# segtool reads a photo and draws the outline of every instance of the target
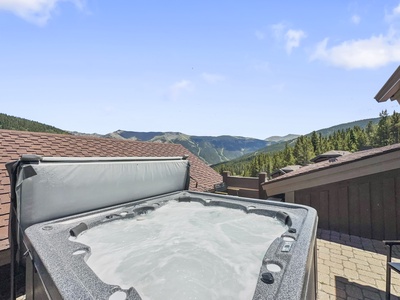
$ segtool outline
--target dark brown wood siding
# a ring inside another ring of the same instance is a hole
[[[297,203],[311,206],[317,210],[319,218],[319,227],[325,229],[377,240],[390,239],[400,239],[400,170],[385,172],[330,184],[297,191],[295,193],[295,202]]]
[[[265,182],[267,174],[263,172],[259,173],[258,177],[248,177],[230,176],[230,172],[226,171],[223,174],[223,181],[227,187],[226,192],[227,194],[236,196],[253,198],[262,199],[266,199],[266,194],[261,185],[261,184]]]

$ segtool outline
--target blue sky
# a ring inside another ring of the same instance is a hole
[[[361,1],[210,1],[64,0],[0,0],[0,112],[34,120],[72,131],[106,133],[121,129],[135,131],[178,131],[194,135],[231,135],[261,138],[292,133],[302,134],[341,123],[378,116],[383,109],[400,111],[396,102],[377,103],[373,98],[400,63],[400,1],[365,0]]]

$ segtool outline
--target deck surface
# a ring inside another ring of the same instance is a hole
[[[318,256],[318,299],[364,299],[385,300],[386,278],[386,259],[387,249],[382,241],[372,240],[325,230],[318,230],[318,238],[317,242]],[[400,273],[392,272],[392,299],[400,299]],[[400,261],[400,247],[393,247],[394,261]]]

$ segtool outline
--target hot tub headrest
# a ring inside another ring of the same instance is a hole
[[[184,157],[156,158],[56,158],[31,156],[21,158],[18,165],[14,170],[16,177],[14,185],[18,218],[23,230],[33,224],[62,217],[149,197],[186,189],[188,188],[189,178],[189,162]]]
[[[292,222],[290,217],[286,212],[282,211],[277,211],[275,217],[284,224],[290,226],[292,225]]]

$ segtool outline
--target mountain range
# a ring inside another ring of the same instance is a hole
[[[211,165],[233,160],[245,156],[250,157],[260,152],[270,152],[282,150],[286,143],[293,144],[299,135],[293,134],[289,134],[285,136],[272,136],[263,140],[259,139],[246,137],[225,135],[221,136],[193,136],[178,132],[142,132],[119,130],[105,135],[74,132],[69,132],[41,123],[0,113],[0,129],[6,129],[30,131],[35,131],[81,135],[120,139],[126,139],[142,141],[165,143],[175,143],[180,144],[199,157],[207,163]],[[369,122],[378,123],[380,118],[373,118],[341,124],[316,131],[324,136],[326,136],[338,130],[343,130],[357,126],[365,128]]]
[[[252,153],[257,150],[268,146],[276,142],[265,140],[236,136],[193,136],[178,132],[139,132],[119,130],[104,136],[107,137],[122,139],[127,139],[152,142],[169,143],[173,143],[180,144],[209,164],[214,164],[231,160],[246,154]]]
[[[212,166],[213,165],[247,156],[251,157],[257,153],[264,152],[272,152],[282,150],[286,143],[294,144],[299,135],[295,134],[289,134],[285,136],[273,136],[269,137],[264,140],[252,138],[236,136],[193,136],[178,132],[140,132],[119,130],[112,133],[105,135],[105,137],[124,139],[130,139],[142,141],[169,143],[175,143],[180,144]],[[337,125],[315,131],[323,136],[327,136],[338,130],[344,130],[358,126],[364,129],[370,121],[376,125],[380,118],[371,118]]]

